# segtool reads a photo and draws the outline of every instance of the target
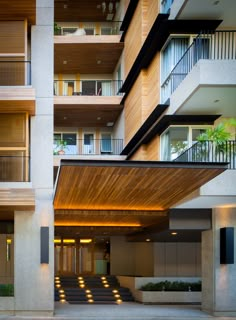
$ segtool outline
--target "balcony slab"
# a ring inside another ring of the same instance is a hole
[[[199,60],[192,70],[180,84],[170,97],[170,107],[168,111],[169,114],[183,114],[187,115],[202,114],[219,114],[225,117],[231,117],[235,115],[236,85],[236,60]]]

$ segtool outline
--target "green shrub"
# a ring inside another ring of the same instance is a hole
[[[140,288],[140,290],[145,291],[201,291],[201,281],[195,282],[190,282],[176,281],[172,282],[168,281],[160,281],[162,282],[152,283],[151,282],[144,285]]]
[[[0,296],[14,296],[14,288],[13,284],[0,284]]]

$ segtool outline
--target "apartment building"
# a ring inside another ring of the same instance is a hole
[[[202,279],[202,309],[214,315],[235,315],[235,247],[236,199],[235,174],[236,164],[235,151],[236,41],[234,14],[236,4],[234,0],[103,0],[21,0],[12,0],[10,4],[0,0],[4,9],[0,14],[0,133],[0,219],[1,241],[0,284],[15,287],[12,297],[0,297],[0,310],[6,313],[51,315],[54,311],[54,278],[63,275],[118,275],[121,281],[136,277],[171,278],[187,278]],[[215,128],[227,133],[226,139],[214,141],[205,135]],[[204,141],[199,142],[198,137],[205,134]]]

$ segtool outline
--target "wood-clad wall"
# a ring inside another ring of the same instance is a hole
[[[147,69],[143,69],[136,80],[125,101],[125,143],[127,144],[132,138],[151,113],[160,102],[160,53],[157,53]],[[159,0],[140,0],[125,39],[125,58],[126,74],[130,69],[144,42],[159,12]],[[132,159],[153,160],[157,160],[159,151],[159,138],[157,138],[147,146],[141,146],[132,157]]]
[[[152,161],[156,161],[160,159],[160,138],[159,136],[155,136],[149,144],[145,145],[141,145],[138,150],[134,153],[130,159],[131,160],[135,160]]]
[[[137,79],[128,96],[125,102],[125,110],[124,108],[125,116],[125,144],[127,144],[142,124],[142,92],[143,84],[142,73]]]
[[[25,21],[0,21],[0,43],[5,45],[0,46],[0,53],[1,55],[6,54],[6,55],[11,54],[20,55],[24,55],[25,53],[25,39]]]
[[[124,55],[125,61],[125,77],[126,77],[130,70],[142,46],[142,1],[139,1],[139,4],[138,4],[131,22],[125,37]]]

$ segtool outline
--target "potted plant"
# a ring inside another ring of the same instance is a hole
[[[56,24],[58,23],[54,22],[54,35],[61,35],[61,27]]]
[[[64,155],[65,153],[66,148],[67,150],[67,141],[60,139],[61,140],[56,140],[56,146],[54,150],[54,154],[57,155]]]

